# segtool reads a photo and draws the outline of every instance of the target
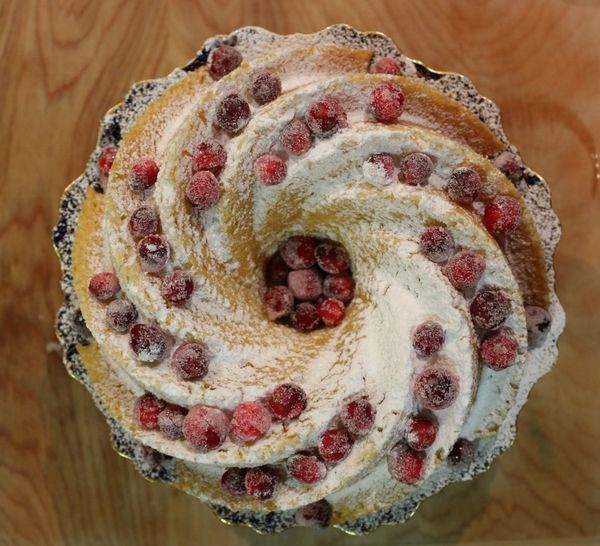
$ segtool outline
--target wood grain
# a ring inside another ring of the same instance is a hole
[[[600,544],[600,375],[598,366],[600,354],[600,195],[597,151],[600,137],[600,3],[594,0],[446,1],[377,1],[344,0],[289,2],[130,1],[4,0],[0,3],[0,136],[0,541],[1,545],[106,545],[220,543],[229,545],[310,544],[486,543],[503,541],[554,544],[565,539]],[[190,58],[206,37],[250,23],[282,33],[315,31],[336,21],[388,33],[406,53],[436,67],[468,74],[484,94],[494,99],[502,109],[508,135],[520,149],[527,163],[548,178],[565,233],[556,258],[559,291],[569,322],[560,343],[561,357],[556,369],[538,383],[520,419],[516,445],[476,481],[454,485],[423,504],[414,518],[404,526],[384,528],[369,537],[349,538],[336,531],[294,530],[283,536],[262,537],[247,529],[223,526],[204,505],[166,485],[147,483],[110,448],[106,425],[84,388],[68,377],[54,348],[54,315],[60,303],[59,268],[50,243],[50,229],[56,220],[58,199],[66,184],[80,173],[93,146],[100,117],[136,80],[161,76]]]

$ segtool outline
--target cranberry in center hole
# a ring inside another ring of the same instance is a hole
[[[335,327],[343,321],[346,309],[354,297],[355,285],[349,253],[339,242],[302,235],[294,235],[282,242],[277,251],[266,260],[265,272],[265,282],[267,289],[263,296],[263,305],[265,317],[273,321],[290,326],[302,332],[306,332],[325,327]]]

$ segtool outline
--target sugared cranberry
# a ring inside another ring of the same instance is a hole
[[[143,429],[150,430],[155,430],[159,428],[158,417],[165,407],[165,402],[159,399],[153,393],[146,393],[137,399],[134,405],[134,416],[137,422]]]
[[[247,493],[254,498],[263,501],[272,498],[276,490],[280,480],[274,470],[266,466],[249,469],[245,476],[245,485]]]
[[[157,233],[159,228],[159,219],[158,215],[154,209],[146,206],[141,206],[133,212],[129,220],[129,229],[134,238],[142,238],[148,235]]]
[[[162,359],[167,351],[168,345],[168,340],[166,335],[161,329],[154,325],[150,324],[143,324],[139,323],[132,326],[130,332],[130,345],[133,351],[141,362],[154,362]]]
[[[309,150],[312,145],[313,138],[309,128],[302,120],[293,120],[284,127],[281,134],[280,140],[284,149],[295,155],[300,155]]]
[[[108,305],[106,313],[106,320],[110,328],[119,333],[124,333],[128,332],[131,326],[135,321],[137,317],[137,312],[132,303],[124,299],[116,299]]]
[[[254,164],[254,172],[261,183],[267,186],[277,185],[283,181],[287,173],[287,166],[285,161],[280,157],[274,154],[269,153],[261,155],[257,158]]]
[[[200,405],[196,405],[191,408],[185,417],[183,423],[183,434],[186,440],[192,444],[197,449],[202,452],[206,452],[220,447],[226,438],[228,430],[229,422],[224,412],[218,409]]]
[[[387,457],[388,469],[394,479],[401,483],[410,485],[418,482],[422,474],[424,462],[424,458],[422,453],[414,450],[403,444],[398,444],[389,452]]]
[[[393,157],[390,154],[382,153],[372,154],[367,161],[367,165],[363,167],[365,174],[369,175],[377,181],[391,180],[393,178],[395,169]]]
[[[273,391],[268,400],[268,405],[274,416],[280,419],[285,420],[297,418],[304,410],[307,404],[307,396],[303,389],[297,385],[290,383],[284,383],[276,387]]]
[[[434,168],[433,162],[429,156],[423,153],[415,152],[404,157],[401,162],[400,167],[399,179],[404,182],[411,185],[425,184],[432,173]]]
[[[286,465],[290,475],[303,483],[312,484],[316,483],[324,479],[327,473],[327,468],[325,464],[314,455],[302,454],[296,454],[288,458]]]
[[[340,300],[344,303],[348,303],[353,298],[354,294],[355,284],[353,279],[348,273],[343,273],[339,274],[331,275],[326,276],[323,285],[323,292],[326,297]]]
[[[420,239],[420,251],[430,260],[437,263],[445,261],[451,257],[455,250],[455,242],[450,229],[440,226],[435,226],[425,230]]]
[[[175,350],[171,358],[171,364],[179,377],[186,380],[202,379],[207,374],[209,357],[207,351],[204,346],[196,343],[184,343]]]
[[[370,70],[371,73],[379,73],[397,75],[401,74],[401,66],[399,62],[395,59],[391,57],[380,57],[371,65]]]
[[[322,137],[326,137],[331,135],[341,128],[345,123],[345,114],[341,110],[340,106],[335,100],[325,98],[313,103],[308,110],[305,116],[306,123],[312,132],[318,136]]]
[[[325,431],[319,440],[318,447],[319,454],[325,462],[332,463],[336,463],[346,458],[350,452],[354,442],[352,438],[346,430],[339,428],[335,428]]]
[[[511,232],[519,225],[521,218],[521,206],[518,200],[508,195],[499,195],[494,198],[492,202],[487,205],[484,212],[483,223],[491,234],[506,234]]]
[[[300,331],[313,331],[318,325],[320,320],[317,308],[313,303],[303,302],[298,305],[291,314],[291,323],[294,328]]]
[[[194,288],[193,276],[188,272],[184,270],[174,270],[164,276],[161,286],[161,293],[165,301],[178,305],[184,305],[190,298]]]
[[[486,338],[482,343],[480,349],[480,354],[482,362],[491,369],[497,371],[503,370],[511,366],[515,363],[518,349],[518,345],[512,330],[508,328],[504,328],[499,331]]]
[[[303,236],[292,236],[282,244],[279,250],[283,261],[292,269],[306,269],[312,267],[316,261],[315,251],[317,246],[315,240],[309,237]]]
[[[131,168],[128,175],[128,184],[131,190],[136,191],[143,191],[149,189],[156,183],[159,170],[159,168],[155,161],[151,159],[146,158],[137,161]]]
[[[426,321],[418,326],[413,333],[412,340],[412,344],[415,350],[422,356],[430,356],[439,351],[445,340],[445,333],[443,328],[439,323],[432,321]]]
[[[507,295],[499,289],[485,289],[477,294],[471,303],[470,308],[471,317],[475,325],[481,328],[488,329],[494,329],[501,325],[508,317],[512,310],[512,305]]]
[[[255,401],[241,402],[234,410],[230,424],[230,436],[235,442],[242,443],[251,443],[264,436],[268,431],[271,425],[272,419],[271,415],[266,406],[259,402]]]
[[[242,130],[247,124],[250,118],[250,107],[246,101],[236,94],[231,94],[224,98],[217,107],[215,117],[216,124],[221,128],[231,133],[236,133]]]
[[[97,163],[97,167],[100,175],[107,178],[112,167],[115,157],[117,153],[117,149],[114,145],[110,145],[103,148],[98,158]]]
[[[356,397],[346,402],[342,407],[340,413],[340,419],[348,431],[357,436],[364,436],[370,431],[374,423],[376,411],[367,398],[362,397]]]
[[[310,527],[324,528],[330,525],[332,514],[332,506],[325,500],[323,499],[304,506],[298,509],[295,515],[296,523],[301,526]]]
[[[213,79],[218,80],[232,71],[240,65],[242,61],[242,56],[240,52],[231,46],[224,44],[212,50],[209,55],[208,60],[208,70]]]
[[[216,204],[220,197],[220,183],[213,173],[209,171],[197,171],[186,184],[185,191],[187,198],[191,204],[201,210],[209,209]]]
[[[459,438],[454,445],[448,456],[448,460],[450,464],[458,465],[459,464],[466,464],[472,461],[475,454],[475,443],[465,438]]]
[[[331,327],[336,326],[341,323],[345,315],[345,305],[339,300],[332,298],[327,298],[319,302],[317,309],[320,318],[325,325]]]
[[[221,477],[221,488],[224,493],[230,496],[240,498],[246,496],[247,494],[245,483],[245,478],[247,471],[246,469],[237,468],[233,467],[226,470]]]
[[[394,122],[402,113],[404,101],[404,94],[402,88],[397,84],[389,82],[380,84],[374,88],[370,96],[369,104],[377,121],[388,123]]]
[[[523,175],[523,170],[522,166],[517,159],[515,155],[510,152],[505,151],[493,160],[494,165],[510,180],[514,182],[518,181]]]
[[[550,329],[552,322],[552,315],[545,309],[538,306],[531,305],[525,307],[525,311],[526,317],[528,334],[530,341],[534,342],[542,338]]]
[[[111,299],[119,292],[120,288],[119,280],[113,272],[103,272],[93,276],[90,280],[88,286],[89,291],[97,300],[104,301]]]
[[[273,321],[289,315],[293,309],[294,297],[289,288],[285,286],[275,286],[268,288],[263,297],[263,306],[266,312],[268,319]]]
[[[140,259],[141,266],[146,272],[155,273],[163,269],[169,258],[170,252],[169,245],[163,237],[155,234],[151,234],[146,236],[138,242],[138,252]]]
[[[160,413],[158,416],[158,426],[161,432],[168,438],[174,440],[183,438],[183,423],[187,410],[180,406],[172,404],[168,404]]]
[[[314,268],[310,269],[303,269],[290,271],[288,275],[288,286],[294,297],[300,300],[314,300],[320,296],[322,292],[322,283],[320,273]]]
[[[430,366],[418,374],[415,380],[414,387],[414,395],[416,400],[425,408],[433,410],[439,410],[447,408],[456,400],[459,389],[459,382],[457,377],[453,372],[446,368],[442,367],[432,367]]]
[[[457,290],[461,291],[475,287],[484,273],[486,267],[486,263],[484,257],[480,253],[473,250],[461,250],[449,259],[444,269],[444,272],[450,282]]]
[[[438,426],[435,418],[417,417],[411,417],[408,422],[406,436],[406,440],[410,448],[417,450],[424,450],[430,447],[434,442],[436,438]]]
[[[285,285],[287,282],[287,276],[290,270],[289,266],[284,261],[279,252],[276,252],[268,261],[266,267],[266,281],[268,286],[281,285]]]
[[[471,204],[477,197],[482,188],[482,182],[479,173],[470,167],[460,167],[453,171],[447,183],[447,192],[450,198],[454,201],[461,204]]]
[[[272,101],[280,95],[282,91],[282,86],[280,78],[274,74],[268,72],[264,72],[256,77],[253,81],[251,86],[252,94],[257,103],[262,105]]]
[[[213,140],[207,140],[197,144],[194,148],[192,156],[192,168],[194,172],[203,171],[215,171],[221,168],[225,165],[227,158],[227,152],[221,144]]]

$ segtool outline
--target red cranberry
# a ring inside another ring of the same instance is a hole
[[[508,195],[499,195],[494,198],[492,202],[486,206],[483,218],[483,223],[491,234],[507,234],[514,230],[519,225],[521,218],[521,206],[518,200]]]
[[[217,203],[220,197],[220,186],[219,182],[213,173],[209,171],[200,171],[195,173],[186,185],[185,190],[187,198],[191,204],[201,210],[209,209]]]
[[[475,443],[465,438],[459,438],[454,445],[448,456],[449,463],[456,465],[469,463],[473,458],[475,454]]]
[[[147,159],[142,159],[133,164],[129,172],[128,179],[128,183],[131,190],[136,191],[143,191],[149,189],[156,183],[159,170],[158,166],[154,160],[145,158]]]
[[[308,110],[305,117],[306,122],[311,131],[318,136],[322,137],[326,137],[331,135],[341,128],[345,123],[345,114],[341,110],[339,105],[335,100],[324,98],[312,104]]]
[[[518,345],[512,330],[508,328],[505,328],[493,334],[482,342],[480,349],[480,354],[482,362],[491,369],[497,371],[503,370],[511,366],[515,363],[518,350]]]
[[[171,364],[179,377],[186,380],[202,379],[208,373],[208,363],[209,357],[207,351],[204,346],[196,343],[184,343],[175,350],[171,358]]]
[[[290,456],[287,461],[287,469],[290,475],[303,483],[312,484],[316,483],[324,479],[327,473],[327,468],[325,464],[314,455],[300,454]]]
[[[434,168],[433,162],[429,156],[423,153],[415,152],[404,157],[400,165],[400,170],[399,179],[404,182],[411,185],[425,184],[432,173]]]
[[[191,408],[185,417],[183,423],[183,434],[186,440],[201,452],[205,452],[216,449],[222,445],[226,438],[229,424],[227,417],[224,412],[216,408],[212,408],[201,405],[196,405]]]
[[[141,206],[133,212],[129,220],[129,229],[134,238],[142,238],[148,235],[157,233],[159,228],[159,219],[158,215],[154,209],[146,206]]]
[[[110,145],[103,148],[98,158],[97,163],[97,167],[100,175],[107,178],[112,167],[115,157],[117,153],[117,149],[114,145]]]
[[[450,230],[441,226],[435,226],[425,230],[420,239],[420,250],[429,260],[437,263],[445,261],[451,257],[455,250],[455,242]]]
[[[252,94],[257,103],[262,105],[272,101],[280,95],[282,91],[282,87],[280,78],[272,73],[264,72],[256,77],[253,81],[251,86]]]
[[[377,180],[384,179],[392,179],[394,175],[394,169],[395,169],[393,157],[390,154],[382,153],[372,154],[367,161],[369,165],[374,167],[376,171],[375,177],[376,175]],[[370,169],[365,173],[370,172]]]
[[[103,272],[93,276],[90,280],[88,286],[89,291],[97,300],[104,301],[113,298],[118,293],[120,289],[119,281],[115,274],[111,272]]]
[[[447,183],[447,192],[450,198],[454,201],[461,204],[471,204],[477,197],[482,188],[482,182],[479,174],[474,169],[466,167],[461,167],[453,171]]]
[[[158,420],[158,416],[165,406],[165,402],[159,399],[153,393],[146,393],[137,399],[134,405],[134,416],[137,422],[143,429],[150,430],[155,430],[159,428]]]
[[[215,118],[216,124],[221,128],[231,133],[236,133],[242,130],[247,124],[250,118],[250,107],[246,101],[236,94],[230,94],[221,101],[217,107]]]
[[[260,182],[267,186],[278,185],[283,181],[287,173],[287,166],[284,160],[277,155],[269,153],[259,156],[254,163],[254,171]]]
[[[312,267],[316,261],[315,250],[316,252],[316,243],[314,239],[304,236],[292,236],[280,246],[280,254],[284,262],[292,269],[306,269]]]
[[[312,145],[313,138],[309,128],[303,121],[297,120],[293,120],[284,127],[281,134],[280,140],[284,149],[295,155],[300,155],[309,150]]]
[[[284,420],[297,418],[304,410],[307,404],[307,396],[303,389],[297,385],[290,383],[285,383],[277,386],[273,391],[268,400],[268,406],[275,417]]]
[[[192,168],[194,172],[203,171],[215,171],[221,168],[225,165],[227,158],[227,152],[221,144],[213,140],[199,142],[194,148],[192,158]]]
[[[311,303],[303,302],[298,305],[291,314],[291,323],[294,328],[300,331],[313,331],[318,325],[320,321],[317,307]]]
[[[420,480],[422,474],[424,462],[424,458],[422,453],[418,452],[403,444],[397,444],[389,453],[387,459],[388,469],[393,478],[401,483],[410,485],[414,484]]]
[[[330,525],[332,514],[332,506],[324,499],[304,506],[298,509],[295,515],[296,523],[301,526],[323,528]]]
[[[418,326],[413,333],[412,344],[415,350],[422,356],[430,356],[439,351],[445,340],[445,333],[442,327],[439,323],[432,321],[427,321]]]
[[[335,428],[325,431],[319,440],[318,449],[319,453],[325,462],[332,463],[336,463],[346,458],[350,452],[354,442],[353,440],[346,430]]]
[[[137,312],[132,303],[127,300],[121,299],[116,299],[109,304],[107,308],[106,317],[107,322],[110,328],[119,333],[124,333],[128,332],[131,326],[135,321],[137,317]]]
[[[266,281],[268,286],[283,285],[287,283],[287,276],[290,270],[278,251],[268,260],[266,267]]]
[[[183,438],[183,423],[187,410],[180,406],[172,404],[168,404],[160,413],[158,416],[158,426],[161,432],[170,439],[175,440]]]
[[[254,498],[263,501],[272,498],[280,481],[276,473],[269,467],[264,466],[249,469],[245,476],[245,485],[247,493]]]
[[[523,169],[515,155],[510,152],[505,151],[493,160],[494,165],[510,180],[514,182],[518,181],[523,175]]]
[[[414,395],[418,403],[425,408],[432,410],[439,410],[444,409],[453,404],[457,397],[459,389],[459,382],[457,376],[447,368],[439,367],[428,367],[417,375],[414,386]]]
[[[481,278],[485,270],[486,266],[485,260],[481,254],[473,250],[461,250],[449,259],[444,269],[444,272],[450,282],[457,290],[461,291],[475,287]]]
[[[241,64],[242,60],[242,56],[240,52],[233,47],[225,44],[212,50],[209,55],[208,60],[208,70],[213,79],[217,80],[231,72]]]
[[[406,437],[407,444],[413,449],[418,450],[424,450],[430,447],[434,442],[436,438],[438,426],[435,418],[415,417],[411,417],[408,422]]]
[[[340,414],[340,418],[342,423],[349,432],[357,436],[364,436],[370,431],[374,423],[376,411],[370,402],[364,397],[357,397],[345,403],[342,408]]]
[[[320,318],[325,325],[331,327],[336,326],[341,323],[345,315],[345,306],[341,301],[331,298],[327,298],[319,302],[317,309]]]
[[[139,323],[132,326],[130,332],[130,345],[133,351],[141,362],[153,362],[161,360],[164,356],[168,347],[168,342],[166,334],[159,327],[149,324],[143,324]]]
[[[164,276],[161,286],[161,293],[165,301],[178,305],[184,305],[190,298],[194,288],[194,284],[192,276],[189,272],[182,270],[174,270]]]
[[[371,65],[370,70],[371,73],[379,73],[397,75],[401,74],[401,66],[399,62],[395,59],[391,57],[380,57]]]
[[[323,285],[323,292],[326,297],[337,299],[345,303],[351,301],[354,295],[355,284],[353,279],[349,274],[343,273],[342,274],[330,275],[326,276]]]
[[[224,493],[230,496],[239,498],[247,495],[245,483],[245,478],[247,471],[246,469],[237,468],[233,467],[226,470],[221,477],[221,488]]]
[[[485,289],[477,294],[471,303],[470,308],[471,317],[475,325],[480,328],[489,329],[494,329],[501,325],[508,317],[512,310],[512,305],[506,294],[500,290],[494,289]]]
[[[138,252],[142,269],[147,272],[154,273],[158,272],[164,268],[169,258],[170,252],[169,245],[163,237],[155,234],[151,234],[146,236],[138,242]]]
[[[322,294],[322,285],[321,276],[317,270],[313,268],[313,269],[292,270],[288,275],[288,286],[294,297],[300,300],[315,300]]]
[[[269,320],[273,321],[289,315],[293,309],[294,299],[291,291],[285,286],[273,286],[266,291],[263,297],[263,306]]]
[[[403,109],[404,99],[404,94],[401,87],[397,84],[389,82],[380,84],[374,88],[371,94],[369,103],[372,110],[377,121],[388,123],[396,121],[401,114]]]
[[[250,443],[255,441],[264,436],[268,431],[271,425],[272,419],[271,415],[267,408],[261,403],[256,401],[241,402],[234,410],[230,424],[230,437],[235,441],[239,443]]]

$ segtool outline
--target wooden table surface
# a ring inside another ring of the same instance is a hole
[[[0,207],[0,545],[153,545],[222,544],[230,546],[291,544],[510,543],[521,544],[600,543],[600,193],[597,149],[600,143],[600,2],[594,0],[512,1],[311,1],[245,2],[4,0],[0,1]],[[206,38],[250,23],[281,33],[313,31],[340,21],[365,30],[378,29],[391,36],[405,53],[437,68],[464,73],[502,108],[506,133],[520,149],[526,162],[548,179],[553,189],[554,206],[563,222],[563,238],[556,257],[558,288],[569,322],[561,340],[559,365],[536,385],[519,420],[519,433],[514,447],[494,463],[490,471],[472,482],[454,485],[424,503],[409,524],[381,529],[367,537],[353,538],[336,531],[294,530],[279,536],[258,536],[249,529],[224,526],[202,503],[166,485],[146,482],[110,446],[107,426],[85,389],[67,376],[56,348],[53,321],[61,300],[58,263],[50,244],[50,231],[57,218],[57,204],[65,185],[80,173],[94,145],[99,119],[137,80],[162,76],[191,57]]]

